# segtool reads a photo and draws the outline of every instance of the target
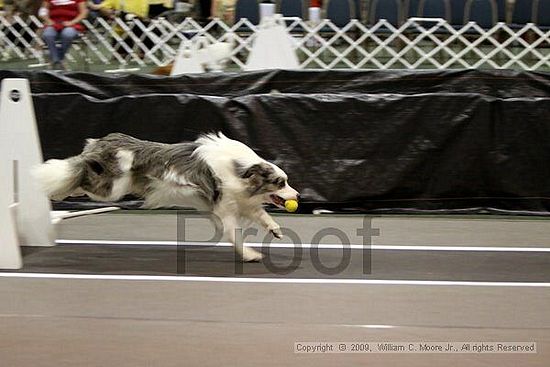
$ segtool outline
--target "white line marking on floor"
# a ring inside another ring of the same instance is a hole
[[[550,252],[550,247],[518,247],[464,246],[438,246],[424,245],[420,246],[412,245],[374,245],[366,246],[355,244],[344,246],[341,244],[321,244],[317,245],[309,244],[301,244],[300,247],[307,249],[317,247],[320,249],[337,249],[348,248],[354,250],[361,250],[366,248],[373,250],[388,250],[411,251],[464,251],[487,252]],[[60,239],[55,241],[58,244],[77,244],[100,245],[132,245],[155,246],[172,246],[183,245],[193,247],[229,247],[232,245],[227,242],[189,242],[167,241],[129,240],[76,240]],[[245,246],[249,247],[290,248],[298,247],[291,243],[270,243],[266,244],[260,243],[246,243]]]
[[[199,282],[232,283],[272,283],[295,284],[337,284],[360,285],[390,285],[413,286],[466,286],[489,287],[525,287],[546,288],[550,287],[550,283],[524,282],[498,282],[476,281],[440,281],[418,280],[388,280],[366,279],[315,279],[293,278],[256,278],[185,276],[122,275],[61,274],[51,273],[7,273],[0,273],[0,278],[28,278],[51,279],[101,280],[138,281],[176,281]]]

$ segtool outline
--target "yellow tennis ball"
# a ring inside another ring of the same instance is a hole
[[[286,200],[285,203],[285,207],[288,212],[295,212],[298,208],[298,202],[295,200]]]

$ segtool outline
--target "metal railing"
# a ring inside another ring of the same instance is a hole
[[[338,27],[328,20],[313,24],[298,18],[285,18],[287,28],[293,39],[293,44],[302,69],[430,69],[475,68],[536,70],[550,71],[550,30],[544,30],[530,23],[518,28],[500,22],[490,29],[484,29],[472,21],[457,29],[442,19],[411,18],[398,27],[384,20],[368,26],[354,19],[343,27]],[[84,21],[87,30],[72,49],[69,61],[78,62],[79,55],[83,55],[86,63],[121,69],[132,67],[142,68],[166,65],[174,60],[181,42],[201,38],[213,42],[232,40],[234,47],[227,66],[234,70],[243,70],[259,27],[243,18],[231,26],[216,18],[203,26],[190,17],[177,24],[161,18],[145,22],[137,18],[127,21],[120,18],[109,20],[99,18],[93,21]],[[21,60],[31,62],[31,66],[46,65],[47,57],[44,43],[40,37],[41,21],[34,17],[24,19],[16,17],[9,20],[0,15],[0,56],[3,61]]]

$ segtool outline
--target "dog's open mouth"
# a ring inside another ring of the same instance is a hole
[[[277,205],[276,206],[284,208],[285,206],[285,199],[284,199],[277,195],[272,194],[271,193],[270,198],[273,204]]]

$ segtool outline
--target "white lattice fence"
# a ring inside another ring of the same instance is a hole
[[[314,24],[295,18],[286,18],[287,28],[295,41],[294,45],[303,69],[421,69],[480,68],[538,70],[550,70],[550,30],[543,30],[532,24],[516,29],[500,22],[490,29],[483,29],[473,22],[456,29],[441,19],[410,18],[403,25],[396,27],[384,20],[369,26],[354,20],[340,29],[328,20]],[[229,65],[233,69],[243,69],[258,28],[244,18],[232,26],[216,19],[203,26],[189,17],[180,23],[173,23],[165,19],[156,19],[145,23],[137,19],[126,21],[120,18],[109,21],[99,18],[93,22],[85,21],[88,30],[75,45],[72,54],[72,60],[77,60],[79,55],[84,55],[87,63],[110,65],[119,68],[131,65],[139,67],[164,65],[172,62],[182,41],[197,39],[202,36],[211,42],[232,40],[235,44]],[[46,59],[44,43],[40,38],[41,21],[33,17],[25,20],[15,17],[9,20],[0,15],[0,43],[2,60],[37,60],[38,65],[43,65]]]

